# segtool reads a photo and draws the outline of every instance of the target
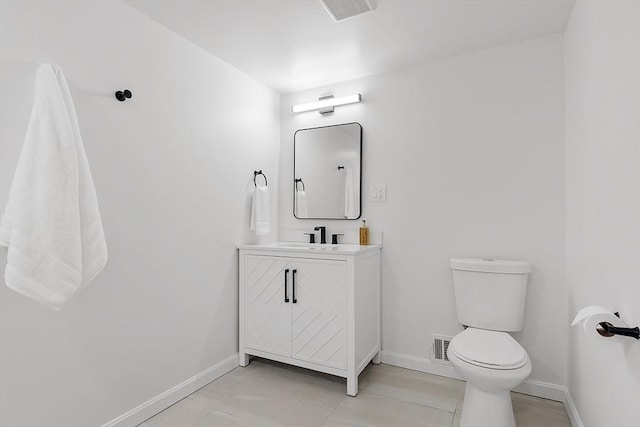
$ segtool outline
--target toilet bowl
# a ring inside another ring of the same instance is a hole
[[[461,259],[453,258],[451,262],[458,320],[466,329],[454,337],[449,344],[447,355],[456,370],[467,383],[460,422],[460,427],[516,427],[511,401],[510,390],[524,381],[532,372],[532,365],[526,350],[508,333],[522,330],[528,277],[531,268],[529,263],[524,261],[485,259]]]
[[[532,368],[530,360],[526,352],[508,333],[471,328],[468,328],[452,339],[447,354],[450,361],[461,376],[467,381],[462,414],[460,422],[460,427],[514,427],[515,423],[511,401],[510,390],[520,384],[530,375]]]

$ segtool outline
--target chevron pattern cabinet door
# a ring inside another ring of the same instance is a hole
[[[285,270],[290,267],[290,258],[247,255],[245,259],[246,289],[246,347],[290,357],[291,353],[291,303],[285,303]],[[291,272],[288,273],[289,288],[287,292],[291,293]]]
[[[329,260],[297,259],[293,261],[293,268],[297,270],[296,279],[296,293],[297,303],[292,305],[292,357],[294,358],[340,369],[346,369],[346,301],[347,295],[346,262]]]

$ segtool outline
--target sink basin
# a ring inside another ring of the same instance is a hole
[[[322,257],[321,253],[325,253],[326,256],[332,255],[353,255],[373,250],[379,250],[381,246],[377,245],[361,246],[357,244],[342,243],[338,244],[322,244],[316,243],[312,244],[305,242],[294,241],[292,242],[281,241],[279,242],[273,242],[262,244],[237,245],[237,249],[256,250],[281,251],[295,252],[311,254],[315,252],[317,256]]]
[[[298,242],[278,242],[278,246],[285,248],[307,249],[312,250],[336,250],[341,245],[337,244],[326,244]]]

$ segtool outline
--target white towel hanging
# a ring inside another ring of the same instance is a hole
[[[353,219],[357,218],[357,206],[355,189],[353,181],[353,174],[351,168],[345,168],[345,189],[344,208],[344,212],[345,218],[349,219]]]
[[[56,310],[95,278],[107,263],[107,249],[97,199],[72,100],[66,81],[60,68],[53,64],[42,64],[36,74],[35,98],[27,131],[4,215],[0,224],[0,245],[8,247],[7,264],[5,272],[6,286]]]
[[[270,222],[269,191],[267,186],[255,185],[254,187],[252,207],[250,226],[250,230],[254,231],[257,236],[270,235]]]
[[[308,206],[306,194],[305,190],[296,190],[295,194],[296,200],[295,199],[296,207],[296,214],[297,218],[309,218],[308,210]]]

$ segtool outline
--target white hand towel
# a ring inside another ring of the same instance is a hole
[[[270,235],[270,223],[269,200],[269,192],[267,186],[258,185],[254,187],[252,207],[250,227],[250,230],[255,231],[257,236]]]
[[[306,192],[304,190],[300,190],[295,192],[296,198],[295,203],[296,201],[296,216],[299,218],[308,218],[308,205],[306,196]]]
[[[98,275],[107,262],[107,251],[97,199],[81,137],[73,102],[65,79],[60,68],[52,64],[42,64],[36,74],[35,98],[29,123],[5,212],[0,225],[0,245],[8,247],[5,281],[8,287],[56,310]]]
[[[348,219],[355,219],[357,216],[357,204],[354,184],[353,183],[353,175],[351,169],[345,167],[345,189],[344,212],[344,216]]]

